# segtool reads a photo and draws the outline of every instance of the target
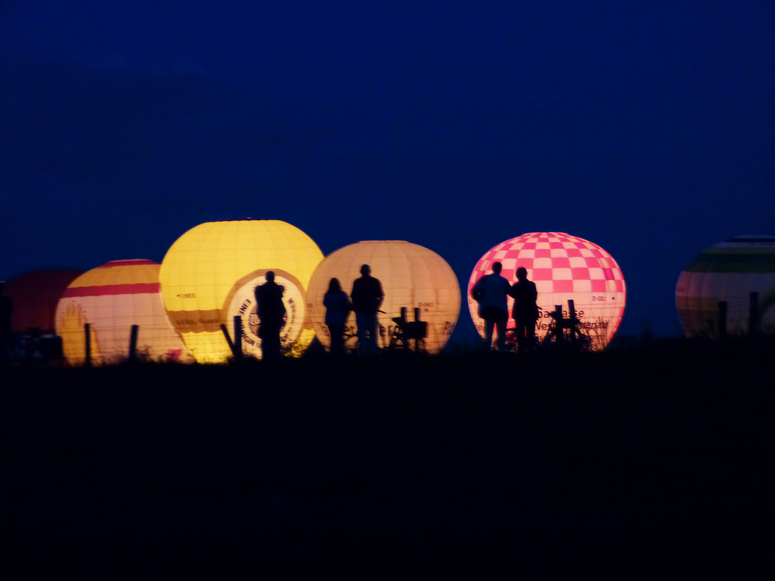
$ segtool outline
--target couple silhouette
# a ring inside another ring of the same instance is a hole
[[[535,341],[535,331],[538,318],[537,295],[536,284],[527,278],[527,270],[523,267],[518,267],[516,273],[517,281],[512,285],[501,275],[502,265],[499,261],[492,264],[492,273],[481,277],[472,287],[471,296],[478,304],[478,314],[485,322],[485,346],[491,350],[494,331],[497,327],[497,343],[499,352],[506,352],[505,342],[506,328],[509,316],[507,302],[509,296],[515,299],[511,314],[516,323],[516,334],[519,353],[524,353],[533,349]]]

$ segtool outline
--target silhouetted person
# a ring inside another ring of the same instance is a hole
[[[516,272],[517,281],[511,288],[510,294],[514,299],[512,314],[516,324],[516,335],[519,353],[525,353],[534,349],[536,324],[538,319],[537,292],[535,283],[527,279],[527,270],[523,267],[519,267]]]
[[[262,358],[267,359],[276,359],[281,357],[280,346],[280,332],[285,322],[286,310],[282,300],[285,288],[274,282],[275,276],[273,272],[269,270],[266,274],[266,283],[255,288],[255,296],[257,304],[257,313],[259,320],[259,326],[258,335],[261,341]]]
[[[356,315],[356,320],[359,343],[359,350],[361,354],[372,354],[378,352],[377,336],[378,318],[377,314],[384,299],[384,294],[381,283],[378,279],[371,276],[371,270],[369,265],[363,264],[360,270],[362,276],[354,281],[351,296],[353,308]]]
[[[508,314],[507,299],[511,286],[505,278],[500,275],[502,268],[500,261],[492,264],[493,273],[481,277],[472,288],[471,293],[472,298],[478,303],[478,316],[484,320],[485,330],[485,344],[488,350],[492,348],[493,330],[497,326],[499,352],[505,352],[505,336]]]
[[[13,308],[13,304],[10,298],[5,295],[5,283],[0,281],[0,366],[7,366],[10,362],[10,352],[12,345],[12,338],[11,325]]]
[[[326,309],[325,323],[329,330],[331,342],[330,351],[331,355],[340,356],[343,352],[343,338],[344,328],[350,313],[352,309],[352,305],[347,294],[341,287],[340,283],[337,278],[331,278],[328,290],[324,296],[323,303]]]

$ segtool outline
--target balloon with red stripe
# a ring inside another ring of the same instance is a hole
[[[493,263],[498,262],[502,264],[502,274],[512,285],[516,280],[516,270],[520,267],[526,268],[529,279],[536,283],[538,294],[537,304],[541,309],[541,315],[537,324],[536,335],[539,341],[545,337],[552,321],[550,314],[560,304],[567,318],[568,300],[573,300],[581,325],[582,332],[590,337],[592,349],[603,349],[613,337],[623,316],[626,297],[626,287],[621,269],[612,256],[598,245],[582,238],[559,232],[527,233],[494,246],[478,261],[469,279],[467,295],[470,313],[480,335],[484,338],[484,322],[477,315],[477,304],[470,296],[471,288],[481,276],[491,273]],[[514,299],[508,298],[509,317]],[[509,327],[514,327],[514,321],[509,318]]]
[[[137,352],[154,359],[178,360],[185,352],[185,348],[167,320],[160,294],[159,272],[160,264],[145,259],[133,259],[108,262],[81,275],[68,286],[58,304],[56,315],[56,331],[62,338],[64,355],[70,364],[81,364],[85,358],[85,324],[90,323],[91,351],[93,361],[97,363],[108,363],[120,361],[128,356],[132,325],[138,325]]]

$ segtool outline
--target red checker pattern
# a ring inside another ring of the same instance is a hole
[[[621,269],[612,256],[597,244],[581,238],[560,232],[541,232],[537,233],[527,233],[499,244],[483,255],[472,271],[468,285],[468,297],[469,309],[474,323],[482,336],[484,325],[477,313],[477,304],[470,296],[471,288],[480,277],[491,272],[493,262],[501,262],[503,266],[501,274],[511,283],[516,282],[516,268],[523,267],[527,269],[529,279],[535,282],[538,290],[538,303],[542,310],[542,315],[537,328],[537,336],[541,339],[546,334],[549,320],[548,313],[560,304],[567,313],[568,300],[573,300],[578,315],[597,348],[603,348],[611,340],[619,325],[624,312],[626,297],[626,285]],[[508,303],[511,310],[513,300],[509,298]],[[515,323],[510,319],[509,327]]]

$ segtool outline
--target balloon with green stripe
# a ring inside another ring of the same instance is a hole
[[[676,307],[686,337],[718,337],[722,328],[720,303],[726,303],[726,332],[730,335],[746,335],[749,331],[751,293],[758,293],[757,309],[758,313],[757,332],[775,333],[775,236],[738,236],[709,247],[696,256],[679,276],[675,291]]]

